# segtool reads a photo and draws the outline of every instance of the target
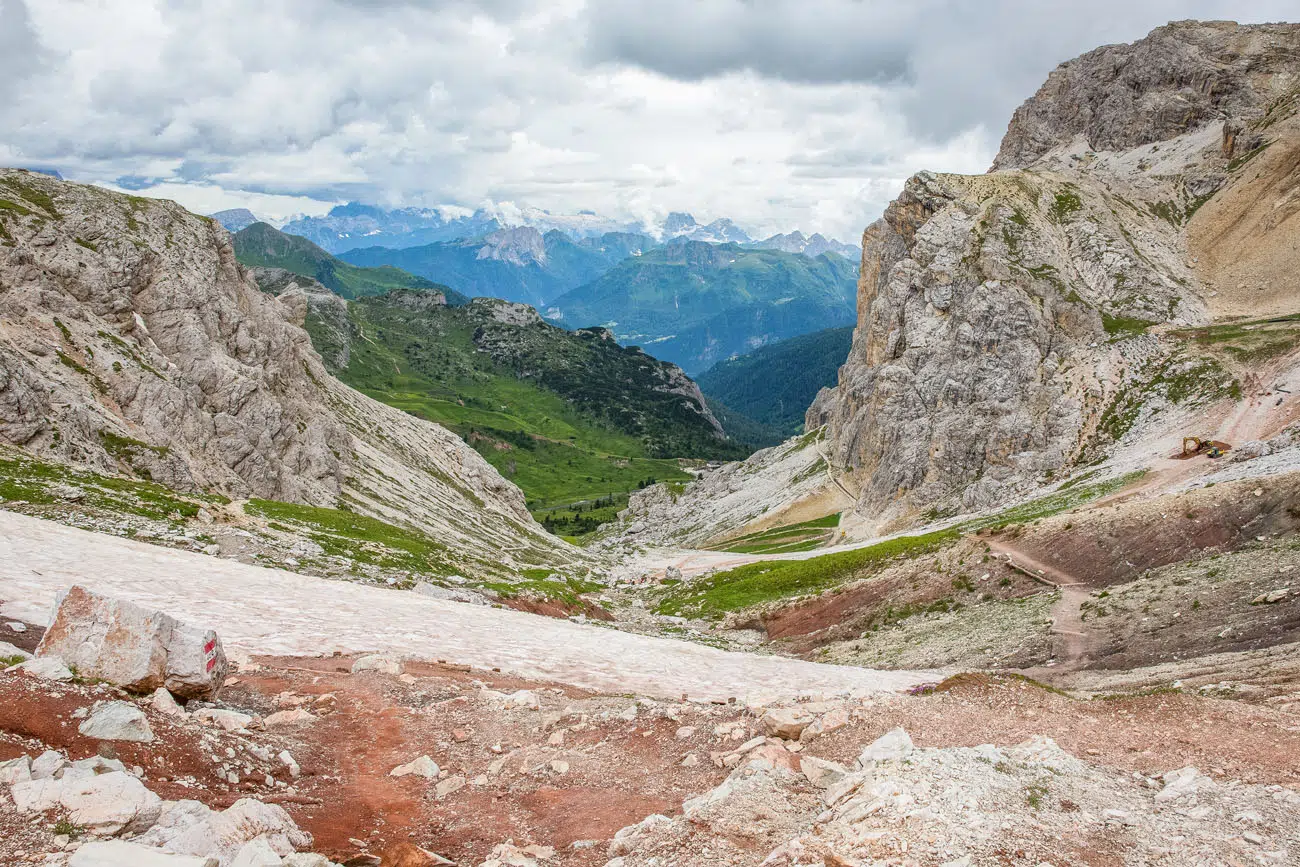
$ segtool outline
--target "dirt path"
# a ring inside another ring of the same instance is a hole
[[[1052,651],[1057,662],[1054,671],[1071,671],[1082,667],[1088,662],[1094,641],[1083,619],[1082,604],[1090,598],[1090,590],[1076,578],[1023,552],[1010,541],[990,539],[990,549],[1005,556],[1016,566],[1037,576],[1042,582],[1056,587],[1060,595],[1050,610],[1052,620],[1051,633],[1054,637]]]
[[[0,511],[0,597],[5,615],[30,622],[47,623],[56,593],[74,583],[169,612],[191,623],[209,624],[220,632],[229,654],[237,658],[258,654],[311,655],[386,651],[423,659],[441,659],[609,692],[716,700],[854,692],[900,691],[935,678],[934,672],[885,672],[768,656],[726,652],[684,641],[651,637],[508,610],[438,600],[408,592],[318,578],[159,547]]]

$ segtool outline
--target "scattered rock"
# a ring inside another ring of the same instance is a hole
[[[16,658],[21,661],[25,661],[32,658],[32,654],[8,642],[0,641],[0,659],[12,659]]]
[[[144,713],[137,706],[125,701],[112,701],[98,706],[93,710],[88,718],[80,724],[78,731],[83,735],[104,740],[127,741],[146,743],[152,742],[154,737]]]
[[[160,686],[153,694],[151,698],[151,706],[157,712],[168,716],[185,717],[186,713],[169,691]]]
[[[397,676],[403,674],[405,670],[403,661],[399,658],[386,654],[372,654],[358,658],[353,664],[351,670],[353,674],[369,671]]]
[[[899,727],[891,730],[879,738],[863,750],[858,760],[860,767],[876,762],[902,759],[910,754],[914,748],[913,741],[903,728]]]
[[[435,794],[438,799],[444,798],[458,791],[466,785],[466,778],[458,775],[449,777],[438,782],[435,788]]]
[[[810,756],[802,756],[799,761],[800,770],[813,786],[818,788],[825,789],[847,777],[849,773],[848,769],[834,762]]]
[[[201,708],[193,712],[193,718],[197,721],[206,725],[212,725],[232,732],[244,730],[253,722],[254,717],[248,714],[223,708]]]
[[[765,731],[771,736],[792,740],[798,740],[803,731],[814,721],[814,717],[802,710],[794,708],[777,708],[768,711],[763,717],[761,721]]]
[[[262,723],[268,728],[285,727],[314,722],[318,719],[315,715],[301,708],[276,712],[266,717]]]
[[[391,847],[384,852],[381,860],[382,867],[445,867],[445,865],[455,865],[452,861],[409,842],[401,842]]]
[[[423,755],[408,763],[396,767],[390,771],[390,776],[399,777],[410,775],[415,775],[436,780],[440,773],[440,767],[427,755]]]

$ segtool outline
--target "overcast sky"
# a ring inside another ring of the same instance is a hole
[[[1296,2],[1173,0],[627,0],[0,0],[0,164],[55,167],[68,176],[172,197],[198,211],[243,205],[271,218],[322,211],[338,201],[475,207],[491,201],[643,219],[685,209],[706,220],[725,215],[760,233],[800,228],[854,240],[916,169],[983,172],[1015,106],[1032,94],[1055,64],[1101,44],[1133,40],[1168,20],[1195,17],[1260,21],[1296,18]]]

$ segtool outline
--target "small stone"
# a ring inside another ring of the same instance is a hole
[[[305,724],[314,722],[319,718],[302,708],[295,708],[290,710],[278,711],[265,718],[263,723],[267,728],[286,727]]]
[[[549,764],[550,768],[554,773],[562,775],[568,773],[570,766],[567,761],[556,759],[558,760],[552,760]]]
[[[806,728],[813,723],[814,718],[803,710],[791,708],[777,708],[769,711],[763,716],[761,722],[768,735],[796,741]]]
[[[13,621],[5,622],[5,626],[11,631],[20,634],[27,632],[27,627],[24,623]]]
[[[292,755],[288,750],[282,750],[278,755],[278,759],[285,765],[289,772],[291,777],[297,778],[300,774],[300,767]]]
[[[435,788],[435,794],[437,798],[442,799],[462,789],[466,784],[466,777],[457,775],[448,777],[438,782]]]
[[[397,676],[405,673],[404,664],[401,659],[387,654],[373,654],[359,657],[353,664],[350,671],[354,674],[370,671]]]
[[[396,767],[390,771],[390,776],[399,777],[410,775],[415,775],[435,780],[440,774],[440,768],[429,756],[423,755],[408,763]]]
[[[914,747],[912,740],[903,728],[897,727],[884,734],[865,749],[859,757],[859,764],[864,766],[876,762],[901,759],[909,755]]]
[[[254,721],[251,715],[231,710],[219,708],[201,708],[193,713],[193,718],[202,724],[215,726],[231,732],[244,730]]]
[[[30,658],[16,666],[15,670],[27,675],[55,681],[64,682],[71,681],[74,676],[63,660],[56,656],[44,656],[42,657]]]
[[[80,724],[78,730],[82,735],[99,739],[148,743],[153,741],[154,737],[144,713],[133,704],[123,701],[113,701],[104,704],[93,710],[89,718]]]
[[[683,726],[676,729],[675,737],[680,740],[684,740],[689,739],[695,735],[697,729],[693,726]]]
[[[153,694],[151,698],[151,706],[156,712],[171,716],[183,717],[186,715],[184,710],[176,701],[169,691],[160,686]]]
[[[548,745],[553,746],[560,746],[564,744],[565,738],[565,731],[562,729],[552,733],[548,739]]]
[[[692,753],[685,756],[681,763],[681,766],[686,767],[694,767],[698,766],[700,761],[697,755]]]

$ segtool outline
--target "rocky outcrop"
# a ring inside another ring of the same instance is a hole
[[[300,293],[264,294],[236,261],[229,235],[213,220],[193,215],[174,203],[124,196],[23,171],[0,170],[0,438],[36,454],[159,482],[171,487],[326,506],[342,505],[395,522],[413,525],[444,541],[470,572],[511,567],[514,553],[528,551],[527,562],[566,561],[582,556],[532,522],[521,493],[451,432],[379,404],[330,377],[300,323],[307,310]],[[310,294],[310,281],[301,280],[302,293]]]
[[[821,393],[807,415],[807,428],[827,424],[830,462],[848,471],[860,489],[857,511],[881,527],[928,507],[943,514],[987,508],[1044,482],[1088,456],[1107,408],[1144,362],[1172,351],[1153,325],[1206,323],[1217,293],[1204,285],[1187,244],[1187,226],[1202,205],[1242,182],[1237,165],[1254,132],[1222,117],[1225,113],[1250,122],[1300,79],[1300,27],[1181,23],[1161,28],[1134,45],[1105,47],[1059,67],[1037,95],[1016,112],[992,172],[978,177],[919,173],[864,235],[857,331],[837,387]]]
[[[1133,44],[1104,46],[1058,66],[1037,93],[1014,113],[992,169],[1026,168],[1052,150],[1080,136],[1092,151],[1120,151],[1170,139],[1215,120],[1234,119],[1223,137],[1224,157],[1249,150],[1252,134],[1243,136],[1242,120],[1253,120],[1296,87],[1300,24],[1272,24],[1243,27],[1231,22],[1181,21],[1159,28]]]

